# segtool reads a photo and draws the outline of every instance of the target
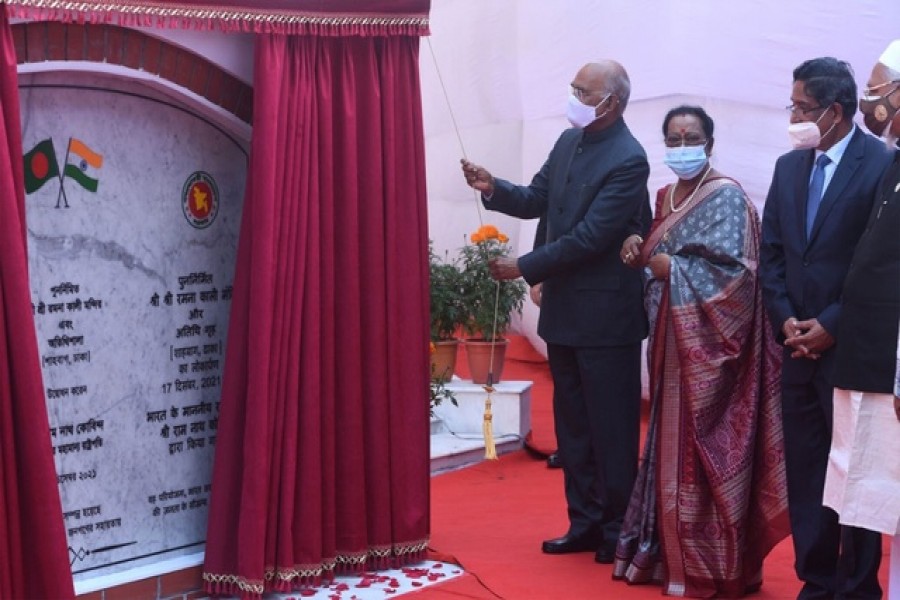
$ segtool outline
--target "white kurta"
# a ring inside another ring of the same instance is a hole
[[[893,410],[893,395],[844,390],[836,387],[833,395],[834,413],[834,428],[822,503],[836,510],[842,524],[859,527],[892,535],[900,531],[900,424]]]

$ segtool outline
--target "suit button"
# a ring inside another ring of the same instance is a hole
[[[580,145],[577,149],[577,153],[580,154],[582,153],[583,149]]]
[[[809,261],[803,261],[803,265],[804,267],[808,267],[809,265]]]

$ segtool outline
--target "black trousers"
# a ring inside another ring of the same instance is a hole
[[[878,599],[883,597],[877,576],[881,558],[881,534],[863,529],[841,526],[836,513],[822,504],[824,484],[832,433],[833,417],[832,388],[820,368],[808,383],[782,382],[782,398],[786,468],[790,517],[797,575],[804,583],[798,599]]]
[[[640,342],[624,346],[602,347],[576,347],[548,344],[548,358],[554,385],[553,403],[558,451],[563,465],[566,497],[570,524],[569,533],[576,535],[596,535],[598,542],[613,546],[617,540],[637,472],[640,418]]]

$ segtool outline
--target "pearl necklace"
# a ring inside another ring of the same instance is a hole
[[[682,201],[677,208],[674,203],[674,193],[678,183],[677,181],[670,189],[669,200],[670,213],[675,213],[679,212],[689,205],[707,176],[711,169],[711,165],[708,165],[698,183],[686,201]]]

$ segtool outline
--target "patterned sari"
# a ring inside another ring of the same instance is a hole
[[[649,347],[651,413],[640,469],[618,543],[613,577],[636,583],[662,580],[665,594],[694,597],[738,597],[761,586],[763,560],[773,546],[789,534],[779,387],[780,351],[766,322],[757,275],[760,218],[739,185],[727,178],[709,179],[680,211],[656,220],[642,251],[643,263],[658,252],[670,255],[670,275],[667,281],[649,280],[644,298],[652,325]],[[669,188],[663,188],[657,195],[657,215]]]

